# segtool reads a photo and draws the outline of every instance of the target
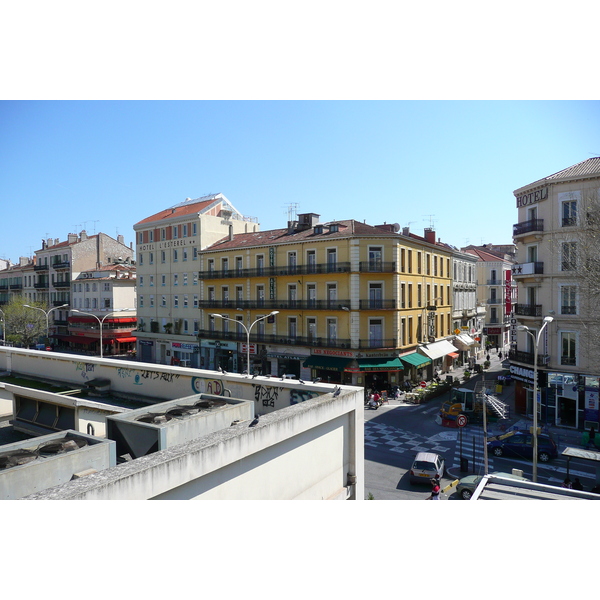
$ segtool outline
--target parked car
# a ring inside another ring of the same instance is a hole
[[[483,475],[471,475],[465,477],[460,480],[457,486],[457,492],[460,498],[467,500],[469,500],[483,477]],[[529,481],[527,478],[510,473],[496,472],[491,474],[493,475],[505,478],[515,479],[523,481]]]
[[[438,454],[430,452],[418,452],[414,460],[409,473],[411,483],[421,483],[430,484],[430,480],[438,476],[441,480],[445,471],[445,459]]]
[[[504,454],[532,460],[533,456],[532,434],[527,432],[517,432],[512,435],[503,439],[492,440],[488,442],[487,446],[490,453],[497,457],[503,456]],[[544,434],[538,434],[538,461],[545,462],[558,456],[558,449],[554,440],[550,435]]]

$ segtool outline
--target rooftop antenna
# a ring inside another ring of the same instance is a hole
[[[297,212],[299,205],[298,203],[291,203],[287,205],[287,211],[288,221],[295,221],[297,218]]]
[[[410,225],[416,223],[413,221],[411,221],[407,223],[406,226],[406,227],[410,227]]]
[[[436,215],[424,215],[424,216],[429,218],[429,227],[432,229],[434,229],[434,223],[437,222],[437,219],[432,218]]]
[[[92,221],[94,225],[94,236],[96,233],[96,223],[100,221],[98,220],[94,220]]]

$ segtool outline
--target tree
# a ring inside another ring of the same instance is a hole
[[[31,308],[25,308],[24,303],[45,310],[49,309],[44,303],[32,303],[24,296],[16,296],[11,298],[8,304],[3,306],[3,310],[5,315],[6,333],[6,341],[27,348],[37,342],[40,337],[46,337],[46,318],[41,310],[35,310]]]

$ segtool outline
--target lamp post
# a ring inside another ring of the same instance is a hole
[[[536,337],[534,333],[525,325],[516,326],[518,331],[524,331],[530,335],[533,341],[534,347],[534,362],[533,405],[533,429],[532,433],[533,449],[533,463],[532,476],[533,482],[537,482],[538,441],[537,426],[537,419],[538,371],[538,360],[539,344],[542,332],[548,324],[553,321],[553,316],[545,316],[541,327]]]
[[[98,321],[100,329],[100,339],[99,337],[100,345],[100,358],[103,358],[103,329],[104,321],[108,316],[113,315],[120,312],[134,311],[134,308],[126,308],[115,311],[110,312],[105,315],[101,319],[96,315],[92,313],[82,311],[75,309],[72,310],[73,313],[83,314],[88,315],[94,317]]]
[[[68,304],[65,304],[52,308],[47,311],[39,307],[28,305],[22,305],[25,307],[33,309],[38,310],[44,313],[46,318],[46,332],[48,341],[49,343],[49,315],[52,311],[68,307]]]
[[[220,319],[231,321],[242,326],[246,332],[247,340],[247,371],[250,376],[250,333],[252,329],[258,322],[275,315],[279,313],[279,311],[273,311],[268,314],[258,318],[248,326],[247,326],[241,321],[236,320],[217,313],[213,313],[209,314],[214,318],[222,318]]]
[[[2,314],[2,340],[4,346],[6,342],[5,328],[6,326],[5,316],[4,312],[0,309],[0,313]]]

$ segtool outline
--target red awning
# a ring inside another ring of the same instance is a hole
[[[448,353],[448,356],[453,357],[451,358],[455,359],[459,357],[459,354],[454,352],[450,352],[452,353]]]
[[[116,338],[116,341],[120,343],[136,342],[137,340],[137,338],[133,337],[126,337],[122,338]]]

